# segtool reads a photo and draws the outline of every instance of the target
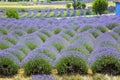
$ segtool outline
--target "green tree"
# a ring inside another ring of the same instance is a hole
[[[97,14],[98,14],[102,15],[105,10],[107,10],[108,6],[108,2],[105,0],[94,0],[92,7],[93,11]]]

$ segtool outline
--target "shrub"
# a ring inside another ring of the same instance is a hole
[[[22,62],[22,64],[21,64],[24,70],[24,74],[28,76],[32,75],[33,73],[33,75],[38,74],[50,74],[51,73],[52,65],[52,60],[48,57],[43,54],[35,53],[31,53],[33,54],[30,54],[26,57],[25,58]]]
[[[67,8],[71,8],[71,3],[67,3],[66,6]]]
[[[0,54],[0,76],[12,76],[16,74],[17,74],[19,67],[19,63],[20,63],[18,59],[16,57],[9,53],[5,51],[1,51]]]
[[[10,32],[10,34],[18,38],[19,37],[26,35],[26,32],[22,30],[18,29],[20,30],[14,30]]]
[[[95,39],[94,36],[88,31],[87,32],[83,32],[84,33],[76,34],[72,39],[71,41],[72,43],[78,40],[80,40],[80,37],[81,39],[84,39],[83,41],[85,40],[86,41],[87,40],[87,41],[94,41]],[[86,39],[85,38],[86,38]]]
[[[117,49],[119,52],[120,50],[120,48],[118,42],[109,34],[108,33],[100,35],[97,39],[96,37],[95,46],[95,48],[106,47],[113,47]]]
[[[36,75],[32,76],[32,79],[30,80],[56,80],[53,76],[47,75]]]
[[[118,51],[116,51],[116,49],[109,47],[106,47],[102,48],[97,49],[99,50],[93,51],[94,52],[90,55],[89,59],[90,57],[89,61],[91,66],[91,68],[93,71],[93,73],[99,73],[116,75],[120,74],[120,64],[119,59],[120,61],[120,56]]]
[[[51,3],[51,0],[47,0],[48,3]]]
[[[1,27],[0,28],[0,32],[1,32],[5,35],[9,34],[7,33],[9,32],[5,29]]]
[[[105,0],[94,0],[92,7],[93,11],[97,14],[98,14],[102,15],[105,10],[107,10],[108,4],[109,3]]]
[[[10,36],[3,36],[3,40],[4,39],[15,45],[16,45],[17,41],[15,38],[9,35]]]
[[[100,35],[102,34],[102,32],[96,29],[92,29],[88,31],[96,38]]]
[[[48,45],[49,44],[55,47],[59,52],[65,47],[69,44],[68,41],[67,41],[63,38],[60,36],[55,36],[51,37],[48,41]]]
[[[15,56],[21,61],[24,59],[25,55],[22,51],[12,48],[8,48],[10,49],[5,50],[11,54],[13,54]]]
[[[41,33],[39,34],[38,35],[43,42],[46,42],[47,38],[47,36],[45,34]]]
[[[76,33],[72,30],[65,30],[64,33],[70,35],[68,36],[73,37],[75,34]]]
[[[85,27],[81,27],[79,31],[79,32],[83,32],[93,28],[93,26],[83,26]]]
[[[53,32],[54,34],[58,34],[63,30],[61,28],[58,28],[54,30]]]
[[[5,13],[8,18],[14,18],[19,19],[19,14],[16,9],[7,9]]]
[[[85,7],[84,3],[82,6],[82,3],[79,1],[75,1],[72,5],[74,9],[81,9]]]
[[[58,59],[57,57],[56,64],[56,68],[58,72],[58,74],[68,74],[75,73],[86,74],[88,69],[87,63],[86,59],[87,60],[84,55],[78,52],[72,51],[69,52],[61,53],[61,56],[60,54]]]
[[[64,37],[63,38],[69,41],[71,38],[69,35],[65,34],[64,34],[60,36]]]
[[[89,52],[84,46],[77,44],[73,44],[63,49],[61,52],[65,52],[74,51],[79,52],[85,55],[86,56],[90,55],[89,54]]]
[[[27,35],[20,39],[19,38],[18,44],[22,44],[26,46],[31,50],[32,50],[41,45],[42,45],[43,42],[42,41],[39,37],[33,34],[29,34],[31,35]]]
[[[6,49],[10,47],[10,43],[9,42],[5,40],[1,40],[0,43],[0,50],[2,50]]]
[[[26,12],[27,11],[23,8],[22,7],[20,11],[22,12]]]
[[[27,31],[28,34],[30,34],[36,31],[36,29],[34,28],[29,28]]]
[[[49,37],[50,37],[54,34],[52,32],[46,29],[42,29],[40,30],[41,32],[42,33],[48,36]]]
[[[46,42],[48,37],[48,36],[43,33],[39,32],[41,31],[36,31],[34,34],[38,36],[42,41],[42,42]]]
[[[110,23],[106,25],[107,28],[111,30],[120,25],[117,23]]]
[[[54,60],[56,59],[56,54],[57,52],[55,50],[56,53],[53,53],[53,51],[49,49],[52,49],[47,47],[41,46],[43,47],[37,48],[34,50],[35,53],[44,54]]]
[[[82,37],[74,42],[74,44],[79,45],[81,45],[85,47],[89,52],[90,54],[92,52],[94,48],[92,40],[88,37],[84,36],[85,37]]]
[[[116,27],[112,30],[115,32],[119,35],[120,35],[120,27],[118,27],[120,26]]]
[[[81,4],[82,9],[85,9],[86,8],[86,4],[84,3]]]
[[[37,46],[38,48],[38,44],[37,44],[33,42],[27,42],[26,45],[30,50],[34,50]]]
[[[120,38],[118,34],[114,32],[110,32],[110,34],[114,39],[118,41],[119,44],[120,42]]]
[[[91,10],[90,9],[86,9],[85,12],[86,15],[90,15],[91,14]]]
[[[106,27],[102,26],[97,26],[96,28],[102,32],[104,33],[109,31],[108,30]]]
[[[71,40],[71,36],[67,34],[63,31],[58,35],[64,38],[65,40],[70,41]]]
[[[17,49],[21,51],[26,55],[31,51],[25,46],[20,44],[21,45],[17,45],[13,47],[13,48]]]

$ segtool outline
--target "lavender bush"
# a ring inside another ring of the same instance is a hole
[[[109,74],[117,75],[120,74],[120,65],[119,58],[120,60],[120,55],[118,51],[112,48],[108,47],[109,48],[105,47],[103,48],[101,48],[95,51],[93,51],[88,60],[89,60],[89,64],[91,65],[91,69],[92,69],[94,73],[98,73]]]
[[[0,54],[0,76],[12,76],[16,74],[17,74],[19,67],[20,62],[19,62],[18,58],[17,58],[13,55],[6,51],[1,51]]]
[[[86,74],[87,72],[88,67],[87,63],[86,59],[87,60],[85,56],[82,54],[78,52],[73,51],[69,51],[69,52],[62,53],[59,55],[58,56],[56,60],[56,68],[58,72],[58,74],[68,74],[75,73]]]
[[[31,52],[31,53],[27,55],[29,56],[26,56],[24,60],[23,60],[21,64],[25,72],[23,73],[28,76],[30,75],[41,74],[50,74],[51,73],[52,65],[52,60],[50,58],[43,54]]]

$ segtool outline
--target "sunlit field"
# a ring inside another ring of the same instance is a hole
[[[34,5],[29,6],[23,6],[22,4],[27,2],[0,2],[0,8],[26,8],[31,9],[32,7],[32,9],[36,8],[41,9],[42,8],[43,9],[48,8],[46,9],[53,8],[66,8],[66,5],[64,4],[56,4],[52,5],[54,4],[48,5],[36,5],[32,3],[29,3]],[[115,6],[115,3],[113,2],[109,2],[109,6]],[[92,3],[87,3],[87,5],[86,3],[87,7],[91,7],[92,5]]]

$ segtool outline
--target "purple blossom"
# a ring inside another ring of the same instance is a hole
[[[103,56],[110,55],[111,55],[119,59],[120,59],[120,54],[115,48],[109,47],[103,47],[98,49],[97,49],[93,51],[88,59],[88,63],[91,65],[99,58]]]
[[[14,64],[19,66],[20,64],[20,62],[17,57],[16,57],[12,54],[5,50],[4,50],[0,52],[0,62],[1,64],[3,60],[7,58],[8,59],[12,60],[14,63]]]
[[[41,58],[45,59],[47,61],[51,63],[49,64],[53,64],[53,60],[49,57],[44,54],[37,53],[33,51],[31,51],[24,59],[21,63],[21,66],[23,66],[29,62],[30,61],[34,61],[34,59]]]
[[[47,75],[33,75],[31,80],[56,80],[53,76]]]
[[[84,54],[83,54],[79,52],[73,51],[69,51],[67,52],[62,52],[59,54],[57,56],[55,63],[57,63],[61,58],[73,55],[73,56],[77,57],[81,57],[82,58],[86,61],[87,61],[87,59]]]

